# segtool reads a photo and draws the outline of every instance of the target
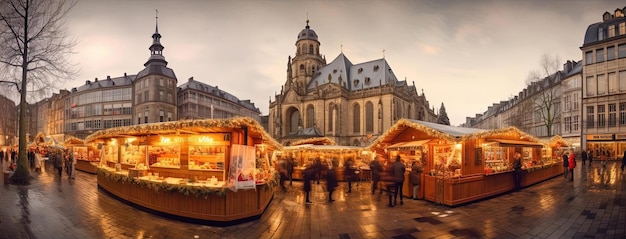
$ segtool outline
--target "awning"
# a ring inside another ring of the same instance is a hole
[[[489,141],[498,142],[500,146],[505,147],[528,147],[543,148],[544,144],[539,143],[535,142],[516,140],[502,139],[489,139]]]
[[[416,148],[420,146],[429,142],[431,140],[429,139],[427,140],[412,141],[402,142],[396,143],[386,148],[390,149],[405,149]]]

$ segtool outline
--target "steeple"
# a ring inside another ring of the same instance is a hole
[[[162,54],[163,52],[164,47],[160,42],[161,35],[158,31],[158,10],[154,10],[156,11],[155,24],[155,32],[152,36],[153,40],[152,44],[149,48],[150,52],[151,50],[151,55],[149,59],[144,65],[146,67],[151,64],[157,64],[166,66],[167,62]]]

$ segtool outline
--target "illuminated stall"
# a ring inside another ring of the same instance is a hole
[[[373,143],[369,149],[388,158],[400,155],[407,165],[407,172],[413,160],[421,161],[424,171],[422,178],[421,194],[426,200],[451,206],[469,202],[510,191],[514,189],[512,166],[515,151],[523,154],[524,171],[522,175],[522,186],[526,186],[558,175],[555,170],[559,169],[558,164],[553,161],[543,161],[541,155],[543,146],[537,139],[513,127],[497,130],[488,130],[458,127],[407,119],[401,119]],[[406,182],[403,189],[403,195],[410,196],[410,185]],[[409,171],[405,176],[407,182]]]
[[[75,164],[75,169],[81,171],[93,174],[96,174],[97,170],[97,166],[99,161],[99,156],[97,152],[97,148],[95,146],[86,144],[83,140],[72,136],[66,139],[63,144],[64,148],[69,151],[73,152],[74,156]]]
[[[86,143],[98,146],[99,152],[98,187],[123,200],[139,206],[185,219],[191,219],[205,224],[228,225],[260,217],[273,198],[273,188],[278,184],[278,174],[270,164],[269,155],[281,146],[265,132],[261,125],[251,118],[235,118],[214,120],[188,120],[138,125],[115,128],[99,131],[87,137]]]

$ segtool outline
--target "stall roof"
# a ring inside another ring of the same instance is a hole
[[[246,127],[249,135],[256,138],[261,138],[263,143],[272,148],[279,149],[283,146],[270,136],[258,122],[251,118],[247,117],[236,117],[227,119],[206,119],[184,120],[145,124],[126,126],[106,129],[98,131],[86,137],[85,142],[88,143],[99,139],[120,136],[124,137],[149,135],[168,134],[177,134],[190,135],[204,133],[221,133],[230,131],[234,129],[239,130]]]
[[[489,139],[488,141],[496,142],[500,144],[500,146],[509,147],[536,147],[540,148],[544,147],[544,144],[535,142],[525,141],[520,140],[500,139]]]
[[[64,141],[64,144],[69,145],[77,145],[84,144],[84,142],[83,140],[73,136],[69,138]]]
[[[528,139],[532,142],[537,142],[538,140],[533,136],[525,133],[514,127],[509,127],[497,130],[489,130],[473,128],[460,127],[440,124],[409,119],[400,119],[384,133],[374,141],[367,148],[371,150],[377,147],[386,147],[395,138],[409,128],[412,128],[434,138],[440,138],[452,141],[459,141],[474,138],[485,138],[496,137],[513,133]]]
[[[336,143],[333,139],[326,137],[313,137],[315,138],[311,138],[301,139],[296,141],[290,142],[290,145],[301,145],[306,144],[325,145],[336,145]],[[286,143],[284,142],[283,142],[284,144]]]
[[[323,145],[303,144],[305,145],[290,146],[286,146],[282,148],[282,152],[303,151],[308,150],[322,152],[330,152],[351,153],[355,153],[366,149],[362,147],[356,146],[350,146],[328,145]]]

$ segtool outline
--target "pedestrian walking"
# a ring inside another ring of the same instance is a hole
[[[588,158],[587,152],[584,150],[582,150],[581,154],[582,160],[582,164],[584,167]]]
[[[345,175],[348,186],[348,190],[347,193],[351,193],[352,189],[352,182],[355,180],[356,176],[354,162],[351,158],[347,160],[344,166],[345,168]]]
[[[624,155],[622,157],[622,166],[619,167],[623,170],[621,171],[624,171],[624,166],[626,166],[626,150],[624,150]]]
[[[393,165],[393,173],[395,181],[394,200],[394,205],[397,205],[397,200],[399,195],[401,206],[403,203],[402,188],[404,180],[404,176],[406,169],[404,164],[402,161],[400,155],[396,156],[395,161]]]
[[[421,175],[423,171],[423,169],[420,162],[416,160],[412,164],[410,175],[410,182],[412,185],[412,192],[413,196],[412,199],[414,200],[418,200],[418,192],[421,182]]]
[[[326,174],[326,185],[328,193],[328,201],[331,202],[335,201],[332,196],[334,191],[338,184],[336,175],[335,170],[333,170],[332,166],[329,166],[329,169]]]
[[[390,163],[383,166],[383,170],[381,172],[381,180],[384,187],[386,187],[387,191],[388,199],[388,206],[390,207],[394,207],[393,201],[393,197],[396,183],[393,171],[393,164],[390,164]]]
[[[383,170],[381,163],[380,165],[380,160],[379,156],[375,156],[377,157],[370,163],[370,168],[372,175],[372,184],[371,191],[373,195],[378,187],[379,182],[381,179],[381,173]],[[379,189],[381,195],[382,193],[382,188]]]
[[[310,192],[312,189],[311,181],[314,180],[315,174],[316,174],[315,169],[313,165],[309,165],[303,172],[303,177],[304,183],[303,190],[305,193],[305,203],[308,204],[313,204],[310,200]]]
[[[574,181],[574,169],[576,166],[575,156],[574,152],[570,152],[569,156],[568,157],[568,168],[570,175],[570,181]]]
[[[63,167],[63,160],[62,156],[58,153],[55,153],[54,156],[54,161],[53,161],[57,170],[59,177],[63,176],[62,175]]]
[[[520,152],[516,152],[514,158],[513,164],[512,166],[514,170],[514,177],[515,189],[518,190],[521,188],[521,177],[522,171],[521,154]]]
[[[606,165],[607,156],[607,152],[604,150],[602,150],[600,158],[601,159],[601,163],[602,167],[605,167]]]
[[[593,160],[594,154],[592,150],[588,150],[587,156],[589,161],[589,166],[591,166]]]
[[[564,171],[563,175],[565,179],[567,179],[569,170],[569,155],[567,151],[564,151],[562,155],[563,161],[563,165]]]
[[[294,166],[294,162],[293,158],[289,157],[288,157],[286,161],[286,170],[289,181],[289,185],[292,186],[293,179],[292,174],[293,176]]]

